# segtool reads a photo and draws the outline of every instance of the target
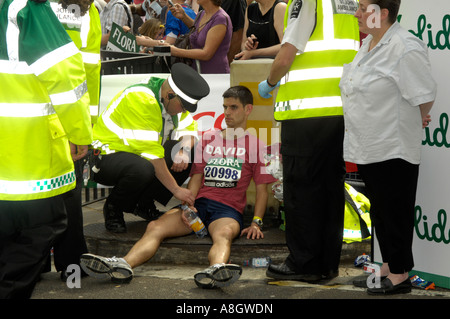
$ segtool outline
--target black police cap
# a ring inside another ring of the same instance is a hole
[[[199,100],[207,96],[210,92],[210,87],[204,78],[196,71],[191,67],[183,63],[175,63],[171,69],[171,74],[168,79],[171,88],[181,100],[184,108],[191,113],[197,111],[197,104]]]

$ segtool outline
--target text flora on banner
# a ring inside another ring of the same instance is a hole
[[[132,34],[124,31],[122,27],[113,22],[108,43],[106,49],[111,51],[128,52],[138,52],[138,47],[136,37]]]

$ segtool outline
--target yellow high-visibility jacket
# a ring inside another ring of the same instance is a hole
[[[163,106],[160,101],[159,92],[162,85],[165,80],[160,78],[152,77],[147,84],[139,84],[133,85],[118,93],[110,103],[105,111],[103,111],[94,127],[94,147],[101,150],[101,154],[108,154],[120,151],[133,153],[150,160],[164,157],[164,150],[162,143],[164,128],[164,123],[162,115]],[[187,135],[197,138],[198,132],[197,122],[194,120],[189,112],[184,112],[172,117],[174,128],[173,139],[177,140],[181,137]]]
[[[305,118],[343,115],[343,111],[339,84],[343,69],[343,65],[352,61],[359,47],[359,30],[357,20],[353,15],[337,6],[337,1],[329,0],[305,0],[316,6],[316,26],[305,48],[305,52],[297,54],[288,73],[282,80],[276,99],[274,117],[277,121]],[[287,26],[293,10],[298,10],[297,0],[290,0],[285,14],[285,26]]]
[[[77,12],[77,5],[72,5],[65,9],[57,2],[60,0],[52,0],[50,4],[57,17],[77,47],[81,52],[86,73],[86,79],[90,102],[91,122],[96,123],[99,113],[100,82],[101,62],[100,54],[101,40],[101,25],[99,13],[95,6],[92,3],[88,12],[81,17]]]
[[[5,0],[0,11],[0,81],[1,85],[0,104],[0,200],[20,201],[52,197],[68,191],[75,187],[75,178],[73,162],[70,152],[69,141],[77,145],[87,145],[93,142],[85,74],[81,54],[56,17],[48,2],[41,3],[24,0]]]
[[[369,199],[363,194],[357,191],[349,184],[345,183],[346,200],[345,205],[344,231],[343,236],[344,242],[348,243],[359,242],[370,239],[371,235],[371,229],[372,227],[370,215],[370,209],[371,205]]]

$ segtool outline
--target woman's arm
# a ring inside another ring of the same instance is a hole
[[[136,41],[139,46],[150,47],[165,45],[165,42],[162,40],[156,40],[149,37],[143,36],[136,36]]]
[[[282,45],[278,44],[265,48],[257,48],[257,38],[255,41],[252,37],[246,38],[246,29],[244,29],[243,41],[241,46],[243,51],[236,55],[236,58],[244,60],[250,59],[254,57],[261,56],[276,56],[280,49]],[[283,39],[284,23],[284,18],[286,7],[286,3],[278,3],[274,9],[274,27],[280,43]],[[246,15],[245,23],[248,28],[248,20]]]
[[[243,51],[245,50],[245,46],[247,41],[247,36],[246,36],[249,24],[248,19],[248,8],[246,8],[245,12],[245,16],[242,40],[241,41],[241,51]]]
[[[215,54],[220,45],[224,39],[227,31],[227,26],[223,24],[218,24],[209,29],[206,37],[205,46],[201,49],[181,49],[171,45],[171,55],[177,57],[181,57],[194,59],[203,61],[207,61],[211,59]]]

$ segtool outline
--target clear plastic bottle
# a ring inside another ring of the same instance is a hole
[[[192,210],[186,205],[182,205],[181,208],[183,209],[183,213],[189,222],[190,225],[192,229],[196,234],[198,238],[202,238],[207,235],[207,230],[204,224],[200,218],[197,213]]]
[[[83,176],[84,186],[87,186],[88,182],[90,178],[90,170],[89,161],[86,161],[86,162],[83,167]]]
[[[246,266],[251,266],[254,268],[264,268],[268,267],[271,262],[271,258],[269,257],[260,257],[258,258],[254,258],[247,260],[244,261],[243,265]]]

